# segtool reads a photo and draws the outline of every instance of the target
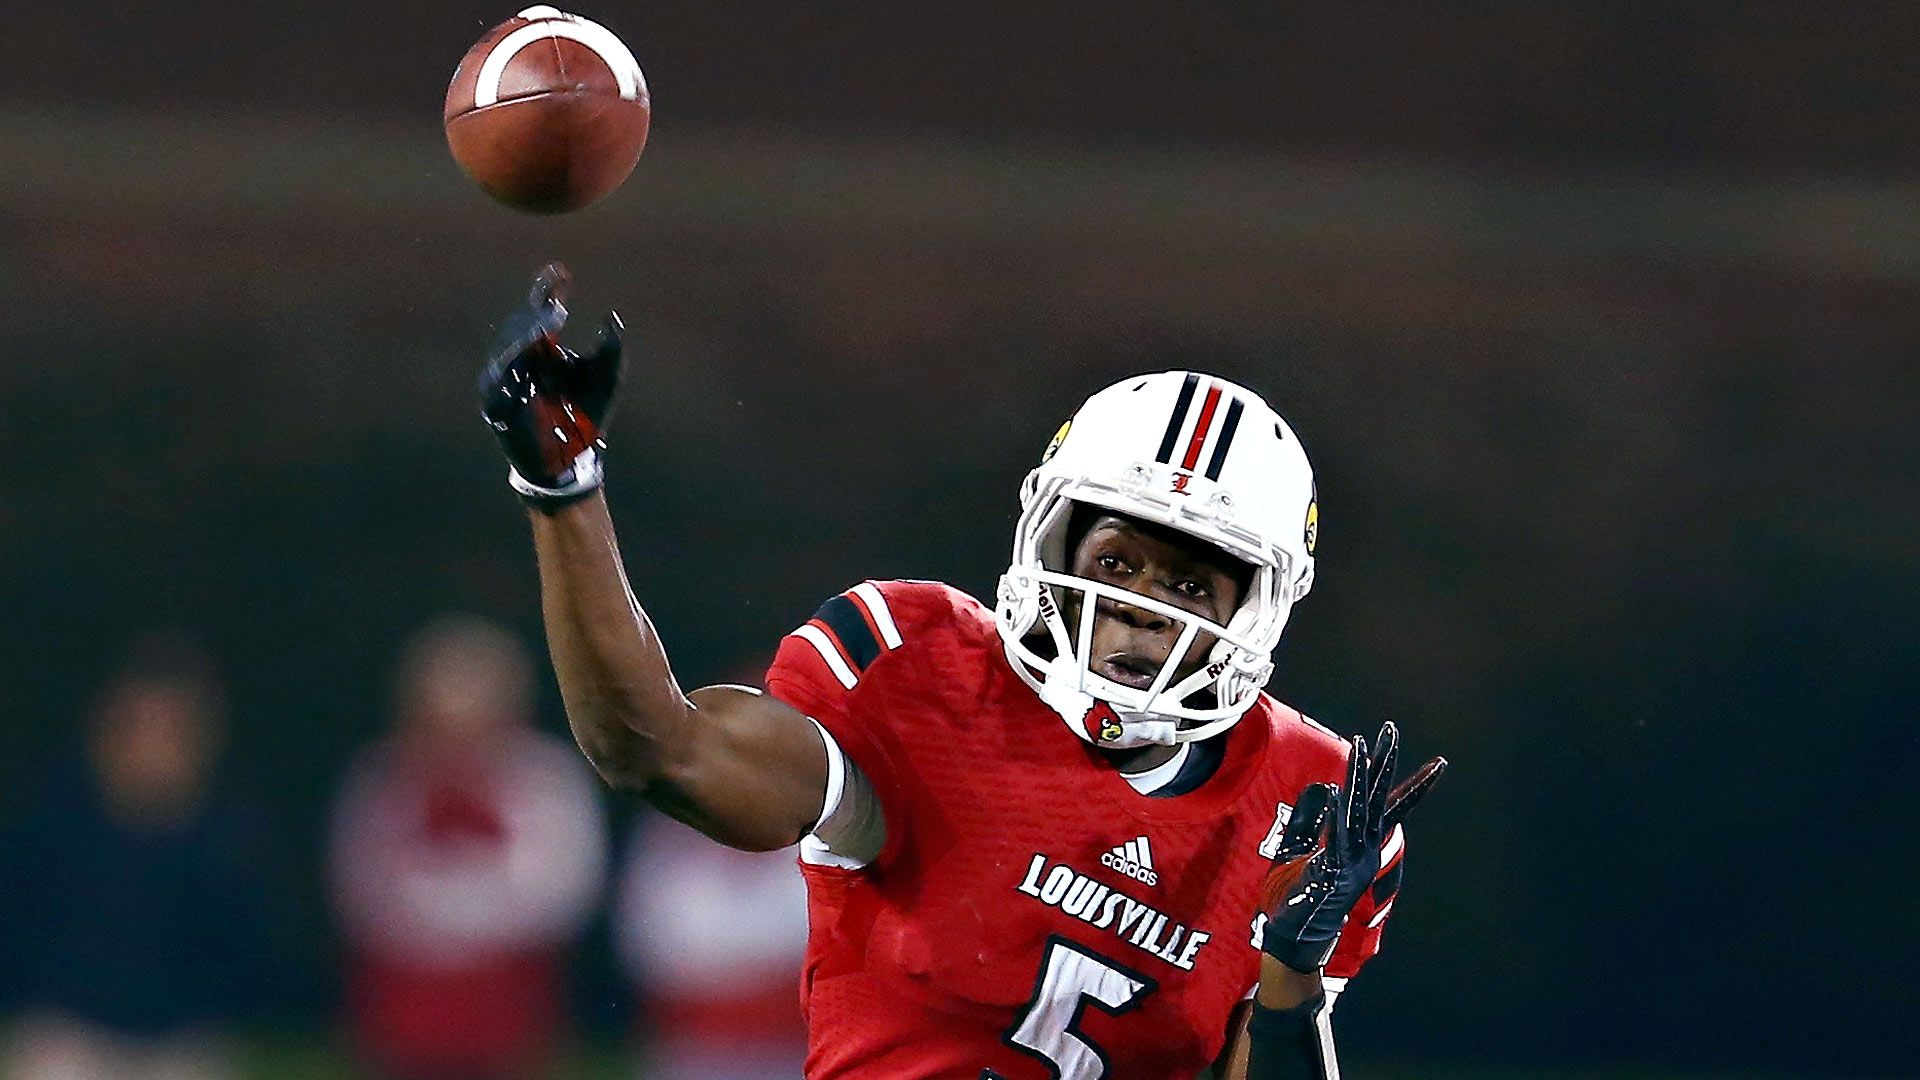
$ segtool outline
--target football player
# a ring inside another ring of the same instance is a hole
[[[755,850],[797,844],[809,892],[810,942],[800,985],[810,1033],[809,1078],[1188,1078],[1215,1064],[1228,1076],[1336,1077],[1327,1010],[1347,979],[1375,952],[1398,886],[1404,847],[1399,821],[1439,775],[1439,759],[1394,788],[1395,731],[1348,743],[1262,692],[1287,615],[1312,584],[1316,510],[1312,471],[1294,433],[1259,396],[1224,380],[1189,371],[1136,376],[1096,393],[1057,434],[1023,487],[1012,560],[991,609],[953,587],[926,581],[863,582],[830,599],[781,643],[762,693],[734,685],[681,692],[655,630],[628,587],[601,484],[605,426],[621,371],[620,321],[610,314],[595,348],[583,355],[560,346],[566,273],[550,266],[506,326],[479,383],[484,416],[503,445],[533,528],[550,650],[576,741],[604,778],[722,843]]]

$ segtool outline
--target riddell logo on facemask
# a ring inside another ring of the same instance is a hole
[[[1039,593],[1038,601],[1040,612],[1043,619],[1050,621],[1057,617],[1058,613],[1057,608],[1049,592],[1044,590]]]

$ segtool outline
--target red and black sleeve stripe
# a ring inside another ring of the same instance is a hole
[[[852,598],[843,594],[834,596],[821,605],[810,621],[828,631],[840,646],[843,653],[856,673],[864,672],[883,649],[876,629]]]

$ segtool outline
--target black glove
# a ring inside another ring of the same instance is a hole
[[[478,382],[482,415],[499,439],[511,466],[508,482],[533,505],[551,510],[589,494],[602,484],[603,429],[611,411],[620,373],[622,324],[616,313],[608,313],[592,353],[582,355],[559,345],[558,336],[568,316],[563,302],[572,280],[564,266],[552,262],[536,276],[526,304],[506,318]]]
[[[1371,756],[1365,738],[1354,736],[1346,786],[1308,785],[1288,821],[1263,893],[1266,921],[1262,949],[1293,970],[1305,973],[1317,972],[1329,959],[1348,914],[1381,871],[1382,848],[1393,830],[1435,783],[1447,765],[1445,758],[1434,758],[1397,788],[1393,784],[1398,738],[1397,728],[1391,720],[1382,725]]]

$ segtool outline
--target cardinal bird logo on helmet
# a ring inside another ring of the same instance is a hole
[[[1060,426],[1046,448],[1041,459],[1042,464],[1049,462],[1059,450],[1068,435],[1072,425],[1071,417]]]
[[[1088,711],[1083,721],[1087,733],[1097,742],[1110,742],[1120,739],[1124,730],[1116,711],[1105,701],[1097,701]]]

